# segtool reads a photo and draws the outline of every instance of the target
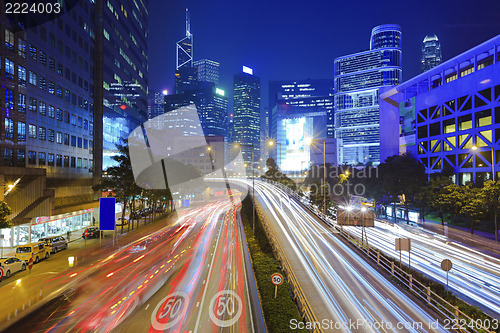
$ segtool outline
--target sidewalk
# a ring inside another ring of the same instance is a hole
[[[163,214],[158,214],[157,219],[153,220],[148,219],[147,224],[144,218],[141,218],[138,223],[134,219],[134,229],[128,231],[128,227],[126,224],[123,229],[125,231],[121,234],[121,226],[117,226],[116,233],[117,237],[123,236],[140,228],[144,226],[149,225],[155,222],[164,218],[169,218],[173,212]],[[70,232],[70,236],[69,241],[66,234],[56,235],[54,236],[63,236],[67,240],[69,244],[82,239],[82,234],[85,229],[94,227],[98,227],[98,224],[86,226],[80,229]],[[15,253],[16,247],[3,247],[1,251],[3,251],[2,257],[14,257]],[[112,238],[114,233],[111,231],[103,231],[103,239]]]
[[[401,227],[407,226],[411,228],[421,228],[429,232],[430,232],[445,236],[449,241],[453,241],[461,244],[466,247],[476,250],[488,255],[498,258],[500,258],[500,241],[496,243],[494,235],[495,234],[482,231],[474,231],[473,235],[470,234],[470,229],[451,225],[442,225],[440,221],[426,219],[424,223],[409,222],[409,226],[406,221],[399,218],[396,224]],[[383,216],[375,219],[380,221],[392,224],[395,224],[393,217],[384,218]]]

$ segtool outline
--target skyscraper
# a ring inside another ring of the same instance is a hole
[[[93,208],[98,207],[93,200],[92,184],[94,156],[100,155],[94,149],[94,140],[102,140],[102,132],[95,129],[94,94],[95,78],[93,74],[95,40],[92,34],[95,29],[93,21],[95,10],[95,2],[84,1],[76,3],[63,14],[51,20],[37,23],[32,20],[0,13],[0,30],[4,38],[0,48],[0,54],[2,62],[0,80],[2,87],[2,108],[0,115],[2,126],[0,133],[0,201],[6,201],[13,211],[7,220],[13,223],[13,227],[0,230],[3,240],[3,246],[14,246],[36,241],[43,235],[52,236],[76,230],[91,223]]]
[[[423,39],[422,51],[421,68],[421,72],[424,72],[438,65],[442,62],[441,46],[437,36],[435,35],[428,35]]]
[[[220,64],[215,61],[207,59],[203,59],[194,61],[193,66],[197,68],[197,77],[198,81],[205,82],[211,82],[217,85],[219,84],[219,72]]]
[[[95,94],[97,114],[102,113],[103,151],[102,169],[116,163],[110,158],[117,153],[115,145],[128,136],[132,130],[148,119],[148,103],[147,96],[148,78],[147,71],[148,55],[147,39],[148,29],[148,0],[142,0],[137,2],[125,2],[117,0],[108,0],[102,11],[96,10],[96,57],[100,58],[97,62],[101,68],[96,68],[97,83],[99,91]],[[101,1],[97,1],[95,6],[101,6]],[[101,99],[98,95],[102,90],[102,104]]]
[[[176,70],[177,70],[183,67],[193,67],[193,36],[190,30],[190,18],[188,9],[186,7],[186,36],[180,40],[176,44]]]
[[[308,79],[305,80],[269,81],[269,133],[270,137],[276,139],[276,116],[277,106],[283,105],[307,108],[321,108],[325,110],[327,114],[327,137],[334,137],[333,124],[333,80],[329,79]]]
[[[193,36],[190,29],[190,18],[188,9],[186,7],[186,35],[176,43],[176,60],[175,83],[175,94],[182,94],[188,91],[196,89],[198,86],[198,72],[196,67],[193,67]]]
[[[152,119],[164,113],[165,111],[165,103],[164,99],[167,94],[166,90],[162,91],[154,90],[149,90],[148,93],[148,119]]]
[[[357,53],[337,58],[334,63],[334,117],[338,156],[338,164],[362,164],[371,163],[376,164],[380,163],[380,137],[379,88],[385,86],[393,86],[399,84],[402,79],[401,27],[392,24],[378,26],[373,28],[370,41],[370,50]]]
[[[233,112],[234,116],[233,131],[233,142],[242,145],[241,150],[242,150],[243,158],[246,163],[250,164],[252,159],[252,148],[248,146],[253,144],[255,149],[255,161],[258,161],[260,156],[260,79],[253,75],[253,70],[244,66],[242,73],[234,74],[233,89]]]

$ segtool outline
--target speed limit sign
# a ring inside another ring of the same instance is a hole
[[[282,284],[283,282],[283,276],[279,273],[274,273],[271,278],[273,284],[277,286]]]
[[[282,284],[283,282],[283,276],[279,273],[275,273],[271,276],[271,280],[272,282],[275,286],[275,299],[277,296],[277,290],[278,286]]]
[[[0,267],[0,279],[2,279],[4,274],[4,271],[2,267]]]

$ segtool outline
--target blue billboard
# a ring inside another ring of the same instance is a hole
[[[99,226],[99,230],[115,230],[115,197],[107,197],[105,198],[100,198],[100,203]]]

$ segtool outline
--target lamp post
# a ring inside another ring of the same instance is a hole
[[[268,145],[272,147],[273,145],[277,144],[279,147],[279,159],[278,166],[281,167],[280,163],[281,161],[281,143],[273,141],[274,140],[269,140]]]
[[[491,151],[491,155],[492,163],[491,161],[492,171],[492,180],[494,181],[496,180],[495,171],[495,151],[493,146],[485,146],[485,148],[489,148]],[[474,145],[475,146],[472,146],[471,150],[476,151],[478,151],[479,148],[478,147]]]
[[[255,147],[254,144],[242,144],[239,143],[235,144],[235,147],[242,147],[240,146],[247,147],[251,147],[252,149],[252,204],[253,208],[252,213],[252,222],[253,234],[255,234],[255,201],[254,197],[255,181],[255,168],[254,157],[255,159],[254,151]]]
[[[324,170],[323,185],[324,189],[323,190],[323,197],[324,203],[323,212],[325,216],[326,214],[326,140],[310,139],[310,138],[305,141],[310,145],[314,142],[322,142],[323,144],[323,172]]]

